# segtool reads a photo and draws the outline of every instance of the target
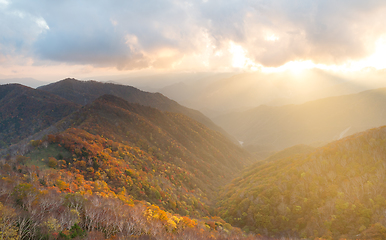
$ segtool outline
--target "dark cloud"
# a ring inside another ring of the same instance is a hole
[[[278,66],[288,61],[309,59],[321,63],[339,63],[352,59],[362,58],[374,50],[374,43],[386,30],[386,1],[344,0],[340,1],[324,0],[233,0],[225,1],[215,0],[199,1],[145,0],[116,1],[100,0],[89,1],[69,0],[64,1],[40,0],[33,1],[23,0],[0,0],[0,55],[23,54],[39,59],[74,64],[90,64],[96,66],[114,66],[120,69],[138,69],[150,67],[167,68],[189,55],[202,55],[202,48],[208,45],[208,41],[219,50],[227,51],[230,41],[242,46],[247,52],[249,57],[258,63],[268,66]],[[218,64],[222,61],[212,60]]]

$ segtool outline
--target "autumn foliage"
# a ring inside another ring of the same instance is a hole
[[[240,230],[231,227],[219,218],[205,219],[195,219],[163,210],[159,206],[143,201],[135,201],[124,191],[119,193],[94,191],[93,182],[85,181],[81,175],[64,170],[58,170],[50,169],[42,170],[34,166],[30,167],[19,165],[13,160],[12,167],[7,163],[0,163],[0,234],[2,239],[128,239],[134,237],[146,236],[151,239],[247,239]],[[8,172],[9,167],[15,169]]]
[[[57,123],[56,129],[67,127],[63,130],[29,142],[32,151],[25,156],[19,156],[9,159],[3,159],[0,168],[0,201],[8,212],[13,213],[7,234],[22,239],[71,239],[75,238],[104,239],[127,239],[133,237],[148,237],[146,239],[212,239],[245,238],[240,229],[234,228],[220,218],[213,216],[213,200],[218,187],[230,181],[233,176],[251,161],[248,153],[236,146],[220,134],[181,114],[169,113],[136,104],[130,104],[123,100],[112,96],[104,96]],[[53,148],[59,152],[51,152]]]

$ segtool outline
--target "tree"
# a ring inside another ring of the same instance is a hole
[[[51,168],[56,168],[58,165],[58,160],[55,160],[57,159],[53,157],[49,157],[48,160],[48,161],[47,165]]]
[[[12,239],[17,239],[17,230],[15,226],[16,222],[16,214],[14,209],[9,207],[5,206],[0,202],[0,238],[1,240],[5,239],[14,240]]]

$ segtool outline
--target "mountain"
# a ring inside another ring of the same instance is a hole
[[[159,92],[170,98],[179,102],[189,101],[201,95],[206,88],[212,84],[217,82],[231,77],[237,73],[219,73],[207,76],[203,76],[200,78],[191,79],[189,78],[180,78],[180,81],[170,85],[168,85],[160,89],[159,88]]]
[[[240,229],[234,228],[220,218],[213,215],[213,201],[218,188],[226,183],[246,165],[250,163],[249,154],[231,142],[219,133],[181,114],[165,112],[149,107],[131,103],[112,95],[103,95],[50,127],[55,129],[54,133],[42,137],[29,142],[32,150],[24,156],[12,157],[8,155],[0,161],[0,206],[2,237],[8,239],[156,239],[164,240],[171,239],[256,239],[244,236]]]
[[[386,124],[386,88],[370,90],[355,94],[326,98],[297,105],[275,106],[260,106],[248,111],[229,114],[213,119],[216,123],[246,145],[264,145],[276,148],[278,150],[298,144],[304,144],[325,143],[330,141],[339,139],[345,136],[371,128],[381,126]]]
[[[28,87],[18,84],[8,84],[4,85],[0,85],[0,148],[4,148],[19,141],[24,138],[48,127],[78,109],[79,105],[50,93]]]
[[[176,72],[172,73],[156,74],[158,73],[148,75],[144,75],[120,77],[119,78],[112,76],[103,79],[102,81],[109,80],[113,79],[115,83],[116,82],[123,85],[128,85],[133,86],[137,88],[152,92],[158,91],[163,88],[181,82],[192,82],[199,81],[203,79],[220,78],[228,73],[199,72]],[[100,79],[100,77],[97,78]]]
[[[37,80],[33,78],[3,78],[5,79],[0,79],[0,84],[5,84],[14,83],[24,85],[32,88],[36,88],[43,85],[47,84],[47,82]]]
[[[197,110],[190,109],[180,105],[176,101],[171,100],[159,93],[153,93],[145,92],[133,87],[109,83],[104,83],[93,81],[81,81],[73,79],[67,79],[40,87],[38,89],[46,91],[64,98],[70,101],[72,101],[78,104],[85,105],[92,102],[92,101],[105,94],[110,94],[124,99],[129,102],[138,103],[145,106],[149,106],[164,111],[168,111],[177,113],[181,113],[191,118],[204,124],[208,127],[212,129],[220,132],[231,139],[233,138],[219,127],[215,125],[212,121]]]
[[[27,164],[34,164],[44,167],[44,161],[49,165],[49,159],[55,158],[61,168],[82,175],[84,179],[95,182],[104,188],[106,194],[110,192],[117,194],[124,188],[133,200],[145,200],[153,204],[160,205],[163,209],[183,215],[200,216],[209,215],[214,194],[220,186],[230,181],[232,177],[244,167],[252,162],[249,154],[216,131],[181,114],[160,111],[150,107],[130,103],[113,95],[104,95],[55,124],[57,129],[64,128],[59,125],[69,126],[66,130],[50,135],[40,140],[31,141],[31,145],[40,146],[25,156],[32,160]]]
[[[224,188],[219,197],[218,212],[220,216],[236,226],[241,227],[245,230],[277,237],[281,236],[285,237],[349,239],[380,239],[385,237],[386,223],[384,219],[384,213],[386,209],[386,187],[385,183],[386,163],[386,126],[359,133],[331,143],[310,153],[294,155],[271,161],[245,169],[241,175]]]

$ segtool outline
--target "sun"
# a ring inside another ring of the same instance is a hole
[[[377,69],[385,69],[386,67],[386,35],[384,35],[378,39],[375,45],[376,45],[374,53],[368,57],[358,62],[353,64],[354,67],[364,69],[362,68],[371,67]]]
[[[260,64],[254,62],[254,61],[247,57],[247,52],[242,46],[238,45],[233,42],[230,42],[229,51],[232,55],[232,67],[247,70],[255,71],[259,70],[266,73],[273,73],[277,72],[290,71],[296,74],[300,74],[304,70],[317,67],[313,62],[309,60],[303,61],[292,61],[288,62],[281,66],[277,67],[266,67]]]
[[[247,52],[242,46],[238,45],[231,41],[229,44],[229,51],[232,55],[232,67],[247,70],[257,70],[257,64],[252,61],[251,59],[246,56],[247,54]]]

